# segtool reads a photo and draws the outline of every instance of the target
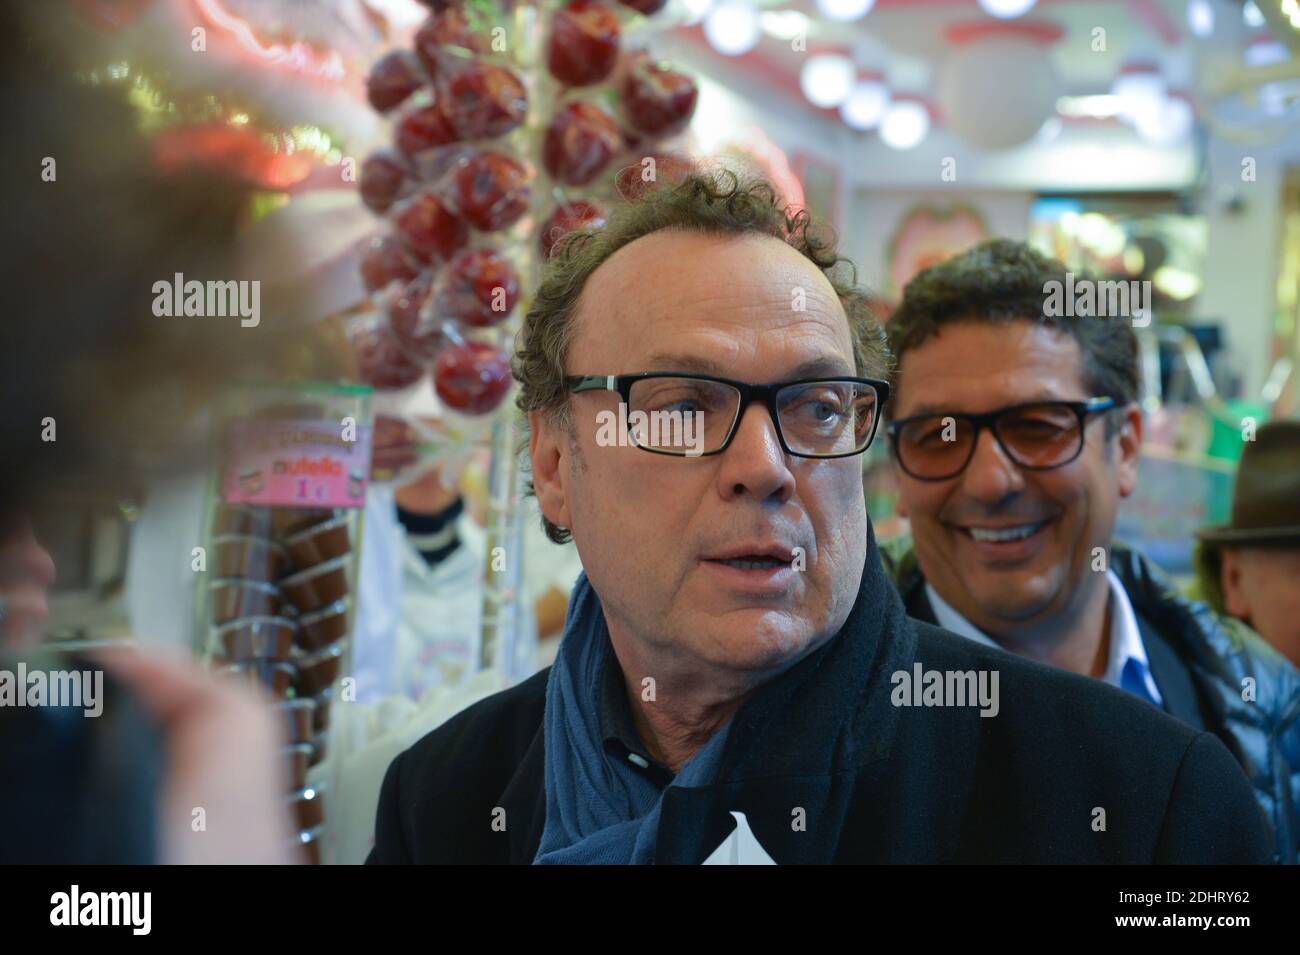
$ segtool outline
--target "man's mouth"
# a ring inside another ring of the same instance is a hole
[[[740,542],[734,546],[721,549],[702,558],[701,562],[704,566],[713,568],[717,584],[729,591],[738,591],[757,596],[771,597],[785,593],[793,583],[793,570],[803,568],[794,566],[796,549],[774,542]]]
[[[789,561],[785,561],[774,558],[759,556],[755,555],[751,557],[733,558],[719,560],[716,562],[743,570],[766,570],[789,565]]]
[[[1018,541],[1027,539],[1046,526],[1049,522],[1044,520],[1039,522],[993,527],[968,526],[957,528],[976,541],[990,543],[1004,543]]]

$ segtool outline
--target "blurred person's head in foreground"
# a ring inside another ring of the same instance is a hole
[[[53,568],[32,536],[29,515],[52,485],[112,497],[137,493],[155,476],[208,466],[206,434],[195,438],[190,425],[237,381],[271,381],[282,366],[285,348],[309,337],[290,305],[278,310],[263,299],[264,319],[255,327],[242,327],[239,318],[160,317],[154,313],[155,284],[179,273],[204,281],[256,279],[236,272],[235,241],[252,189],[219,168],[159,172],[148,139],[140,135],[123,86],[87,84],[75,76],[94,56],[93,37],[68,3],[0,5],[0,117],[7,141],[0,153],[6,208],[0,277],[7,299],[0,335],[0,604],[15,612],[0,629],[0,641],[27,642],[40,627]],[[7,861],[140,861],[155,845],[114,838],[147,809],[145,779],[162,773],[156,804],[157,858],[173,861],[286,861],[292,858],[276,753],[278,734],[268,713],[245,693],[187,665],[116,653],[92,658],[116,688],[101,719],[59,722],[45,709],[0,708],[0,764],[19,767],[0,795]],[[193,806],[206,808],[209,830],[199,838],[191,828]],[[73,657],[31,657],[70,666]],[[1,670],[12,659],[0,645]]]
[[[911,522],[913,552],[903,551],[893,564],[894,577],[910,613],[960,634],[1119,687],[1191,725],[1229,741],[1268,812],[1289,815],[1281,832],[1300,832],[1296,805],[1300,776],[1271,770],[1300,744],[1300,726],[1286,714],[1300,704],[1300,682],[1290,667],[1244,627],[1187,598],[1139,552],[1112,539],[1120,502],[1137,488],[1142,429],[1135,325],[1151,321],[1127,284],[1078,275],[1020,243],[993,239],[919,273],[908,285],[887,329],[898,363],[887,427],[899,486],[900,510]],[[1247,677],[1258,681],[1258,692],[1248,700],[1241,690]],[[1281,847],[1288,859],[1300,848],[1293,842]]]
[[[1245,622],[1288,659],[1300,667],[1300,420],[1273,421],[1260,427],[1252,441],[1246,441],[1235,481],[1231,519],[1229,524],[1201,529],[1198,566],[1202,586],[1211,603],[1226,613]]]
[[[1227,751],[1217,741],[1190,756],[1191,772],[1208,783],[1177,790],[1191,731],[1106,687],[1042,668],[910,620],[886,578],[865,508],[862,460],[887,397],[887,353],[851,273],[806,213],[789,210],[769,184],[724,173],[693,172],[615,206],[605,227],[561,239],[525,318],[514,368],[530,434],[531,479],[552,540],[572,537],[582,561],[553,667],[467,708],[393,760],[381,789],[372,862],[700,863],[715,857],[792,862],[1007,861],[1045,858],[1098,861],[1267,857],[1266,825]],[[1175,832],[1137,825],[1098,842],[1075,798],[1083,790],[1122,819],[1176,819]],[[924,672],[965,671],[961,700],[933,706],[916,702]],[[1224,817],[1241,826],[1231,837],[1218,839]],[[1070,745],[1050,738],[1069,727]]]
[[[261,302],[262,321],[246,328],[239,317],[161,317],[155,313],[156,283],[172,284],[176,274],[207,283],[275,278],[243,273],[235,245],[257,187],[214,162],[162,172],[151,140],[138,130],[138,116],[128,101],[129,85],[84,79],[96,67],[95,36],[71,4],[6,4],[1,15],[0,115],[5,125],[6,146],[0,158],[6,189],[5,231],[0,264],[8,317],[0,326],[0,399],[4,406],[0,437],[0,508],[22,508],[49,480],[73,480],[112,492],[127,492],[153,472],[198,466],[203,449],[182,438],[186,427],[236,382],[274,379],[285,364],[286,349],[312,339],[291,302]]]

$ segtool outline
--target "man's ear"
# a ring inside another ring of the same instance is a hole
[[[1241,551],[1231,548],[1222,548],[1220,556],[1220,585],[1224,600],[1224,609],[1228,615],[1249,622],[1250,611],[1242,583],[1242,577],[1244,570]]]
[[[895,502],[895,515],[900,518],[908,519],[909,515],[906,503],[906,497],[901,491],[896,489]],[[892,463],[895,470],[895,482],[896,488],[901,479],[901,468],[896,460]]]
[[[1123,419],[1120,429],[1114,437],[1116,442],[1118,457],[1117,465],[1120,496],[1126,498],[1134,492],[1138,477],[1143,422],[1141,410],[1135,402],[1122,409]]]
[[[545,413],[531,410],[528,414],[530,437],[529,448],[533,485],[541,513],[547,520],[561,528],[571,528],[569,509],[564,481],[567,476],[566,458],[569,451],[570,436]]]

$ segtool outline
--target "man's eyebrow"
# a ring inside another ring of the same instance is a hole
[[[674,353],[654,353],[648,360],[649,370],[683,371],[729,378],[732,370],[710,359],[694,355]],[[792,380],[817,377],[851,377],[856,374],[843,358],[831,356],[819,356],[802,362],[783,374],[782,380]]]
[[[655,353],[649,357],[647,370],[656,371],[686,371],[725,377],[725,369],[715,361],[699,356],[675,353]]]
[[[987,412],[974,412],[956,411],[949,403],[924,402],[911,411],[906,415],[899,415],[899,417],[911,417],[924,415],[970,413],[985,413],[1019,405],[1041,402],[1077,401],[1084,399],[1064,398],[1058,395],[1047,393],[1040,394],[1023,398],[994,408],[987,409]]]

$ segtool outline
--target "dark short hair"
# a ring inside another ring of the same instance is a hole
[[[902,356],[940,331],[943,326],[966,322],[993,323],[1023,321],[1053,329],[1074,338],[1080,351],[1084,386],[1095,396],[1110,396],[1122,406],[1137,400],[1140,384],[1138,346],[1130,318],[1048,314],[1044,307],[1050,282],[1066,283],[1067,268],[1063,263],[1038,253],[1024,243],[994,238],[919,272],[907,285],[900,305],[887,324],[888,341],[901,369]],[[1118,429],[1119,413],[1107,417],[1108,436]],[[1075,275],[1077,280],[1091,276]]]
[[[858,287],[855,266],[836,253],[834,237],[804,210],[790,210],[771,184],[759,178],[746,178],[724,168],[708,171],[698,168],[621,203],[611,211],[605,228],[573,232],[560,238],[544,268],[541,283],[525,317],[514,362],[514,375],[521,385],[517,402],[523,412],[542,411],[564,426],[570,426],[565,364],[572,338],[579,299],[588,278],[618,250],[644,236],[667,229],[721,236],[765,235],[783,241],[817,266],[829,280],[848,318],[858,375],[885,378],[891,368],[883,332],[871,313],[865,291]],[[568,531],[542,517],[546,535],[557,544],[572,539]]]

